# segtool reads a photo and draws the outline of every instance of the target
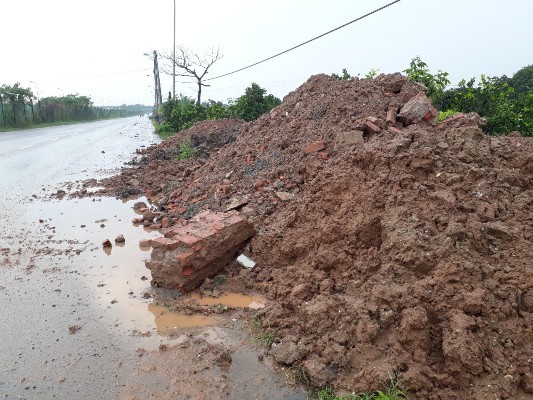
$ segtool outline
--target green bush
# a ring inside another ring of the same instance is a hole
[[[239,97],[232,106],[235,116],[248,121],[252,121],[258,118],[265,113],[270,111],[275,107],[281,104],[281,100],[272,95],[266,95],[267,90],[262,88],[257,84],[252,82],[251,86],[245,89],[245,94]]]

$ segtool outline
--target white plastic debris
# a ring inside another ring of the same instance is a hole
[[[243,254],[242,254],[238,256],[236,260],[239,264],[248,269],[252,269],[255,267],[256,263],[251,259]]]

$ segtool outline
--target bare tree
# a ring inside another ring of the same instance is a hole
[[[213,48],[202,56],[180,45],[176,49],[176,53],[175,66],[185,72],[175,76],[191,77],[195,79],[198,87],[197,92],[197,104],[201,104],[201,95],[203,86],[210,86],[202,82],[208,72],[209,68],[217,61],[222,58],[222,54],[218,48]],[[166,54],[161,56],[172,65],[173,59],[172,55]]]

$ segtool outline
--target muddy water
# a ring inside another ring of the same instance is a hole
[[[164,334],[170,331],[185,328],[193,328],[207,326],[216,324],[218,320],[216,318],[200,315],[185,315],[173,313],[163,306],[157,305],[152,303],[148,305],[148,309],[153,315],[156,328],[159,334]]]
[[[111,198],[82,199],[35,203],[30,206],[27,217],[29,224],[41,220],[36,237],[39,245],[43,248],[65,257],[68,264],[69,273],[74,273],[83,279],[84,283],[91,293],[90,298],[94,306],[99,308],[125,332],[153,330],[153,316],[148,309],[151,291],[149,270],[145,269],[144,262],[149,256],[149,250],[138,247],[141,239],[159,237],[160,233],[131,225],[131,221],[134,216],[133,205],[136,201],[147,201],[143,198],[122,201]],[[108,238],[114,245],[110,248],[103,248],[101,243]],[[121,233],[125,238],[125,243],[117,244],[114,239]]]
[[[184,302],[193,302],[200,305],[211,306],[219,305],[229,307],[236,307],[257,309],[264,308],[267,301],[265,297],[257,295],[247,295],[239,293],[230,293],[224,294],[218,297],[210,297],[208,296],[202,297],[195,293],[192,293]]]

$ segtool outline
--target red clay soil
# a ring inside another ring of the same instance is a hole
[[[284,99],[281,105],[251,124],[236,120],[203,122],[159,145],[140,152],[138,164],[101,183],[104,194],[122,195],[135,190],[157,196],[156,207],[164,213],[153,225],[172,226],[206,209],[221,211],[236,207],[253,222],[257,233],[244,250],[258,264],[254,270],[237,273],[252,288],[264,293],[272,302],[260,314],[264,326],[278,333],[281,339],[270,352],[278,362],[304,366],[315,385],[332,384],[337,391],[357,392],[376,388],[391,375],[398,377],[415,399],[464,399],[513,398],[519,390],[533,394],[533,140],[516,135],[488,137],[477,127],[476,118],[459,118],[438,127],[423,122],[406,126],[396,120],[396,112],[423,89],[397,74],[368,79],[336,80],[324,75],[314,76]],[[183,138],[203,146],[201,156],[183,161],[173,159]]]

